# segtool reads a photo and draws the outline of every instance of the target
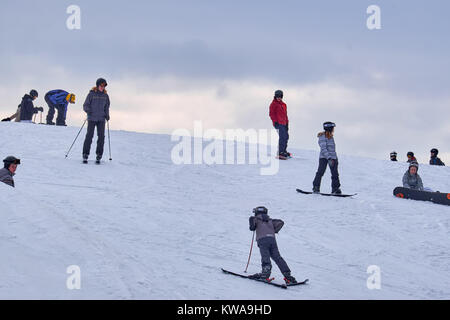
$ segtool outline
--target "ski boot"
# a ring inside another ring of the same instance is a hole
[[[48,120],[46,124],[49,125],[55,125],[55,122],[49,121]]]
[[[342,190],[341,192],[340,188],[338,188],[334,190],[333,189],[332,194],[338,195],[341,195],[342,194]]]
[[[83,157],[83,164],[87,164],[88,162],[88,155],[84,154]]]
[[[284,152],[280,152],[277,157],[278,159],[283,160],[287,160],[288,158]]]
[[[320,193],[320,187],[318,187],[314,186],[313,189],[313,193],[316,193],[314,194]]]
[[[297,279],[296,281],[295,277],[291,276],[290,272],[287,272],[283,274],[284,276],[284,278],[286,285],[293,284],[297,283]]]
[[[271,268],[269,267],[264,267],[261,273],[257,273],[249,276],[250,279],[252,279],[266,281],[270,282],[271,281],[270,276],[271,272]]]

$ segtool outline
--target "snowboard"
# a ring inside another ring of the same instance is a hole
[[[450,205],[450,193],[432,192],[426,191],[422,191],[401,187],[396,187],[393,191],[394,196],[400,198],[416,200],[425,201],[429,201],[437,204]]]
[[[357,195],[356,193],[354,194],[341,194],[323,193],[316,193],[308,191],[305,191],[300,189],[296,189],[297,192],[304,194],[318,194],[324,196],[345,197],[351,197]]]
[[[307,279],[301,282],[293,283],[295,284],[282,284],[274,282],[273,283],[274,278],[271,278],[270,281],[259,279],[253,279],[246,275],[244,275],[226,270],[222,268],[221,270],[225,273],[228,274],[251,280],[252,280],[264,283],[277,287],[284,289],[288,289],[286,288],[288,287],[307,284],[306,283],[310,280],[308,279]]]

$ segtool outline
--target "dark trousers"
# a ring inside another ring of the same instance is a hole
[[[97,129],[97,145],[96,154],[98,158],[101,158],[103,154],[104,149],[105,133],[105,121],[88,121],[87,133],[85,139],[83,149],[83,156],[87,156],[90,154],[90,150],[95,129],[96,127]]]
[[[54,117],[55,112],[55,108],[58,112],[58,113],[56,121],[56,125],[65,125],[66,115],[66,109],[64,105],[54,105],[50,100],[48,96],[45,96],[45,100],[48,105],[49,109],[46,119],[47,123],[48,124],[52,122]]]
[[[319,166],[315,178],[313,182],[313,186],[316,188],[320,188],[321,182],[321,180],[326,170],[328,164],[328,160],[324,158],[320,158],[319,161]],[[330,167],[332,178],[332,191],[334,191],[341,187],[340,186],[340,185],[338,169],[338,159],[334,160],[334,166],[330,165]]]
[[[287,151],[287,144],[289,139],[288,128],[286,125],[277,124],[276,129],[278,130],[279,138],[279,146],[278,150],[279,154]]]
[[[280,254],[277,245],[275,237],[265,237],[258,240],[258,246],[260,250],[262,267],[263,272],[267,272],[270,273],[272,267],[271,263],[271,259],[273,259],[283,274],[291,272],[287,264]]]

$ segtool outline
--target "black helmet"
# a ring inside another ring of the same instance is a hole
[[[96,87],[98,87],[103,84],[104,84],[106,88],[107,84],[107,83],[105,79],[101,78],[97,79],[96,83]]]
[[[332,122],[325,122],[323,125],[324,130],[327,131],[331,132],[332,131],[335,126],[336,128],[336,124]]]
[[[257,207],[253,209],[253,214],[254,212],[255,216],[259,214],[266,214],[268,213],[268,209],[267,208],[263,206],[258,206],[260,207]]]
[[[12,164],[20,164],[20,159],[18,159],[13,156],[9,156],[7,157],[3,160],[4,164],[4,168],[9,169],[9,166]]]
[[[36,90],[32,89],[29,94],[30,94],[31,97],[38,97],[38,92]]]
[[[283,98],[283,91],[281,90],[276,90],[275,93],[275,98]]]
[[[434,156],[437,156],[439,151],[437,150],[439,149],[433,148],[433,150],[432,148],[430,152],[434,154],[436,155]]]
[[[407,153],[407,156],[410,157],[414,157],[414,153],[411,151]]]
[[[391,157],[396,156],[397,156],[397,152],[394,151],[390,153],[390,155]]]

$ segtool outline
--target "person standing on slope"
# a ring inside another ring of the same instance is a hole
[[[47,92],[45,96],[45,100],[48,105],[49,109],[46,119],[46,125],[56,125],[53,121],[55,110],[55,108],[58,112],[56,123],[57,126],[66,126],[66,119],[68,103],[75,104],[75,95],[67,92],[63,90],[58,89]]]
[[[20,122],[31,123],[32,121],[33,115],[39,112],[40,111],[44,111],[42,107],[35,108],[33,104],[33,102],[38,96],[38,92],[35,90],[31,90],[29,94],[25,94],[22,100],[20,107]]]
[[[13,177],[17,168],[17,165],[21,164],[20,163],[20,159],[18,159],[12,156],[9,156],[3,160],[4,164],[4,168],[0,169],[0,182],[2,182],[12,187],[15,187],[15,185]]]
[[[432,165],[445,166],[445,163],[442,162],[440,158],[437,157],[439,150],[435,148],[434,148],[429,152],[431,152],[431,156],[429,164]]]
[[[92,88],[87,97],[84,103],[83,108],[87,115],[88,126],[83,148],[83,163],[87,163],[89,155],[95,128],[97,128],[97,136],[96,163],[99,164],[103,154],[104,149],[105,131],[105,122],[110,120],[109,110],[110,106],[110,101],[106,89],[107,83],[105,79],[101,78],[96,81],[96,87]]]
[[[403,182],[403,187],[415,190],[418,190],[423,191],[424,189],[421,177],[417,174],[419,166],[417,162],[411,162],[409,166],[408,171],[405,172],[402,182]]]
[[[339,175],[338,170],[338,160],[336,152],[336,148],[334,138],[334,133],[335,123],[331,122],[325,122],[323,125],[324,131],[318,134],[318,141],[320,148],[319,166],[315,178],[313,182],[313,193],[320,193],[321,180],[326,170],[327,164],[330,168],[332,177],[332,194],[342,194],[340,187]]]
[[[289,122],[287,114],[287,105],[282,101],[283,97],[283,92],[280,90],[276,90],[274,98],[270,106],[269,115],[273,123],[274,128],[277,129],[279,136],[279,143],[278,152],[279,158],[284,160],[290,157],[291,155],[287,150],[287,145],[289,138],[288,129],[289,131]]]
[[[268,280],[270,276],[272,267],[271,262],[271,258],[275,261],[279,268],[285,278],[284,279],[287,284],[297,282],[295,278],[291,275],[291,271],[285,261],[281,256],[278,249],[275,234],[280,231],[284,224],[283,220],[276,219],[272,219],[269,217],[267,208],[261,206],[253,209],[254,216],[249,217],[249,230],[256,232],[256,240],[261,253],[262,271],[248,277],[254,279]]]
[[[407,153],[407,158],[408,158],[407,162],[409,163],[413,163],[414,162],[418,163],[418,162],[412,151],[411,151]]]
[[[397,158],[397,152],[394,151],[390,153],[390,160],[393,161],[398,161]]]

